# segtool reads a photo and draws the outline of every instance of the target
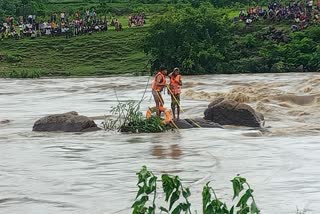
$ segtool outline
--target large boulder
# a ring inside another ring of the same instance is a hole
[[[50,132],[54,131],[71,132],[77,132],[96,131],[101,129],[97,126],[93,120],[85,116],[80,115],[76,112],[68,112],[61,114],[57,114],[46,116],[40,119],[35,122],[33,127],[33,131],[45,131]]]
[[[222,126],[218,124],[211,121],[206,120],[202,118],[195,118],[193,119],[182,119],[174,121],[175,125],[180,129],[201,128],[223,128]]]
[[[249,105],[230,100],[220,99],[216,100],[209,104],[208,108],[205,110],[204,115],[205,115],[204,119],[223,125],[234,125],[239,126],[256,127],[260,127],[264,119],[262,114],[257,112],[251,107]]]

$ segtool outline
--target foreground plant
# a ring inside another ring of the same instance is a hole
[[[139,188],[134,204],[132,206],[133,210],[133,214],[142,214],[147,213],[151,214],[152,213],[154,214],[156,208],[155,201],[157,193],[156,191],[157,187],[157,177],[151,172],[147,170],[146,166],[143,166],[140,172],[138,174],[137,172],[138,178],[138,183],[137,185]],[[151,205],[147,206],[146,203],[149,201],[150,195],[154,194],[153,195],[153,200]]]
[[[179,177],[177,176],[171,176],[167,174],[163,174],[165,175],[162,175],[162,185],[166,196],[165,199],[166,202],[169,202],[169,208],[167,209],[163,207],[160,207],[160,210],[165,212],[167,213],[171,213],[168,211],[172,211],[172,213],[179,213],[182,211],[191,214],[191,210],[190,209],[191,205],[189,201],[188,202],[188,197],[190,197],[191,193],[189,189],[190,188],[185,188],[183,187]],[[178,203],[174,209],[173,210],[173,206],[180,198],[182,192],[182,197],[184,198],[184,202]]]
[[[257,206],[253,194],[252,196],[253,190],[244,177],[236,176],[232,181],[234,194],[232,200],[234,204],[229,209],[226,203],[221,201],[217,196],[213,188],[209,186],[209,182],[203,187],[202,198],[202,208],[203,214],[259,214],[260,212]],[[170,204],[167,207],[160,206],[158,210],[165,213],[178,214],[182,213],[191,214],[191,204],[188,199],[191,195],[189,188],[184,188],[179,177],[166,174],[161,176],[162,188],[165,195],[165,202]],[[138,174],[138,185],[139,189],[134,203],[132,206],[133,210],[133,214],[155,214],[157,210],[156,202],[157,196],[157,184],[158,178],[144,165]],[[152,201],[148,200],[152,198]]]

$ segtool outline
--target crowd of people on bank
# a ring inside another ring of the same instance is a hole
[[[29,37],[34,38],[40,36],[55,36],[64,35],[68,37],[101,31],[108,31],[108,24],[106,18],[98,17],[94,9],[90,10],[85,10],[82,15],[79,11],[75,13],[72,18],[68,14],[63,11],[58,14],[56,12],[52,12],[48,20],[46,21],[39,21],[37,15],[28,15],[27,17],[19,16],[17,21],[14,20],[14,17],[7,17],[5,23],[0,23],[0,34],[2,38],[9,37],[18,39],[24,37]]]
[[[99,17],[94,8],[90,10],[85,10],[81,13],[77,12],[71,16],[67,13],[63,11],[59,13],[53,11],[47,21],[39,21],[37,15],[29,15],[25,17],[21,16],[16,20],[13,16],[8,16],[4,23],[0,23],[0,38],[14,38],[19,39],[25,37],[29,37],[33,38],[41,36],[66,36],[67,38],[84,34],[90,34],[95,32],[106,31],[108,30],[109,24],[117,31],[122,31],[123,27],[119,20],[114,18],[110,18],[112,22],[108,23],[106,16],[100,16]],[[129,17],[129,27],[138,26],[143,26],[145,23],[145,14],[139,15],[133,15]]]
[[[314,3],[315,2],[311,0],[301,1],[292,0],[286,5],[282,4],[278,2],[271,2],[267,8],[261,7],[250,7],[247,11],[241,10],[239,14],[239,19],[249,25],[253,22],[260,19],[267,19],[275,22],[278,21],[292,21],[292,25],[291,27],[293,31],[301,29],[305,29],[309,23],[315,23],[320,24],[319,10],[320,12],[320,0],[318,0]]]
[[[145,19],[145,15],[143,14],[136,14],[138,15],[133,15],[129,16],[128,21],[128,26],[131,27],[140,26],[144,26],[146,23]]]

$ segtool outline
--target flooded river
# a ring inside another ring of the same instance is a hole
[[[193,209],[201,213],[201,196],[202,186],[210,180],[219,197],[228,200],[232,197],[231,179],[238,174],[245,176],[255,191],[256,201],[263,213],[274,214],[295,214],[297,209],[310,213],[319,213],[320,207],[320,76],[316,74],[251,74],[249,75],[237,75],[199,76],[185,77],[182,104],[185,110],[181,117],[201,116],[208,103],[218,97],[224,97],[248,103],[265,115],[267,131],[262,132],[245,128],[205,129],[182,130],[163,134],[120,134],[102,131],[87,133],[35,133],[31,132],[34,121],[47,114],[76,111],[84,115],[93,117],[108,114],[111,107],[117,104],[115,90],[120,100],[140,100],[144,92],[148,77],[122,77],[19,80],[0,79],[0,178],[0,213],[31,214],[54,213],[64,214],[71,213],[130,213],[130,207],[136,194],[136,172],[145,164],[157,175],[165,172],[179,175],[186,186],[191,186]],[[150,91],[147,91],[142,107],[143,112],[153,104]],[[165,95],[166,104],[169,104],[169,96]]]

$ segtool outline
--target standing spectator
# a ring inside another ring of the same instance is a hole
[[[65,12],[61,12],[60,15],[60,20],[61,22],[65,22]]]
[[[6,24],[9,25],[10,23],[10,16],[7,16],[6,19]]]
[[[317,23],[319,23],[320,19],[319,18],[319,11],[320,10],[316,9],[314,11],[314,21]]]
[[[90,16],[90,14],[89,10],[86,10],[85,14],[86,18],[85,21],[88,21]]]
[[[75,14],[75,18],[76,20],[80,20],[80,14],[78,10]]]
[[[25,24],[21,23],[19,25],[19,33],[21,37],[23,35],[24,25]]]
[[[312,14],[313,1],[311,0],[307,0],[306,5],[306,14],[308,18],[310,18]]]
[[[117,19],[116,19],[114,23],[115,29],[117,31],[119,31],[119,23]]]
[[[51,15],[51,22],[56,22],[56,17],[57,15],[54,11]]]
[[[14,19],[11,15],[9,22],[10,22],[10,26],[13,26],[14,24]]]
[[[33,23],[33,19],[32,15],[29,15],[28,18],[28,23],[31,24]]]
[[[320,0],[317,0],[316,7],[319,11],[320,9]]]
[[[306,20],[307,22],[307,18],[306,14],[302,13],[300,16],[300,29],[302,30],[306,28],[307,27]]]
[[[23,16],[19,16],[19,23],[22,24],[24,23],[24,19]]]
[[[95,10],[93,10],[93,18],[95,24],[97,20],[97,14]]]

